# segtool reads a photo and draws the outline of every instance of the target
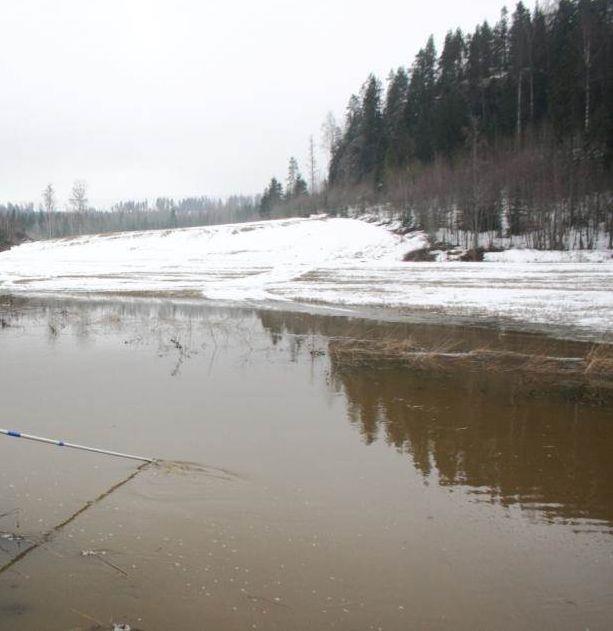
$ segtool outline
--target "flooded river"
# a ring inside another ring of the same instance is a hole
[[[509,373],[421,370],[385,361],[346,361],[331,351],[335,342],[354,339],[366,344],[408,339],[457,352],[480,348],[568,357],[583,357],[589,350],[584,343],[487,330],[378,322],[347,317],[131,301],[39,301],[0,298],[0,427],[165,460],[136,472],[139,463],[0,437],[0,630],[15,631],[112,629],[122,623],[143,631],[239,630],[574,629],[607,629],[613,619],[613,408],[599,399],[580,400],[567,388],[541,390]]]

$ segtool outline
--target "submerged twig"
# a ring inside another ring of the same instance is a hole
[[[92,557],[96,558],[109,567],[117,571],[126,577],[129,576],[128,572],[112,562],[102,557],[107,552],[103,551],[90,550],[86,550],[81,552],[81,556],[88,557]]]
[[[0,514],[0,519],[10,516],[14,514],[18,514],[20,509],[19,508],[15,508],[7,512]]]
[[[70,612],[71,611],[76,614],[89,621],[95,623],[101,627],[104,627],[104,623],[101,621],[75,608],[70,608]]]
[[[78,517],[90,508],[96,505],[133,479],[142,471],[151,464],[149,463],[144,463],[128,476],[105,491],[93,500],[89,501],[66,519],[42,535],[41,539],[25,549],[5,564],[0,567],[0,575],[8,570],[27,556],[32,552],[51,540],[54,536]]]

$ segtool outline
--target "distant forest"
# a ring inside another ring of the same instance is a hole
[[[43,192],[41,205],[37,208],[32,204],[12,204],[0,205],[0,250],[29,239],[59,238],[83,234],[156,229],[165,229],[249,221],[258,217],[259,199],[248,196],[232,196],[224,200],[206,197],[192,197],[177,199],[162,197],[156,199],[152,204],[147,201],[125,201],[117,203],[107,210],[99,210],[89,205],[87,198],[87,189],[84,182],[76,181],[66,210],[58,211],[54,188],[49,184]]]
[[[326,180],[317,183],[314,144],[310,139],[306,179],[292,157],[285,182],[273,177],[261,196],[214,199],[206,197],[123,202],[104,212],[89,207],[85,183],[75,182],[67,211],[58,213],[53,186],[47,185],[40,205],[0,205],[0,248],[27,238],[45,238],[95,232],[165,228],[244,221],[324,211],[339,215],[372,212],[401,220],[406,230],[421,229],[454,246],[473,238],[475,248],[483,232],[500,239],[522,237],[525,244],[542,249],[613,247],[613,0],[561,0],[530,12],[520,1],[511,15],[504,8],[497,24],[482,23],[471,33],[449,30],[439,53],[431,36],[410,67],[392,71],[385,84],[372,74],[349,100],[344,121],[340,126],[330,113],[322,126],[322,141],[329,158]]]
[[[412,66],[390,72],[385,91],[381,81],[372,74],[349,100],[342,128],[329,115],[323,130],[330,157],[327,181],[317,195],[317,206],[341,213],[350,208],[366,210],[376,207],[399,216],[408,227],[422,228],[433,234],[443,230],[451,241],[461,233],[490,233],[502,236],[530,234],[530,244],[538,248],[595,247],[597,239],[606,235],[609,248],[613,245],[613,2],[609,0],[561,0],[546,10],[537,7],[531,14],[520,1],[510,17],[505,8],[495,26],[484,22],[471,33],[448,31],[439,55],[432,37],[418,53]],[[292,187],[293,177],[284,190],[274,177],[263,194],[261,209],[266,216],[305,204],[305,195]]]

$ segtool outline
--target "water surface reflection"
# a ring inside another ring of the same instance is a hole
[[[613,411],[607,406],[585,405],[554,394],[519,391],[513,374],[421,371],[380,361],[348,366],[328,352],[330,343],[339,339],[377,340],[410,338],[427,347],[463,351],[482,347],[572,357],[587,353],[588,345],[578,341],[554,340],[535,335],[461,327],[448,327],[372,321],[347,317],[170,303],[49,300],[1,297],[0,316],[4,328],[26,327],[36,322],[46,327],[48,343],[53,346],[66,333],[85,345],[91,336],[123,334],[126,347],[152,344],[158,357],[171,357],[170,375],[178,376],[185,361],[206,361],[210,372],[219,353],[237,346],[244,361],[252,361],[257,353],[269,353],[266,336],[275,350],[288,354],[291,362],[307,361],[318,366],[316,371],[331,392],[342,393],[346,397],[348,421],[358,430],[366,446],[380,440],[407,456],[426,483],[465,488],[479,501],[495,501],[505,506],[516,504],[529,511],[533,518],[568,521],[582,528],[613,526]]]
[[[408,456],[426,480],[450,487],[462,486],[483,500],[497,501],[506,506],[517,504],[530,511],[533,517],[569,521],[583,528],[613,526],[613,411],[608,406],[583,404],[566,398],[564,390],[542,392],[521,388],[521,380],[512,374],[494,374],[463,371],[452,373],[433,370],[417,370],[380,361],[346,365],[330,353],[330,386],[346,395],[349,420],[361,434],[366,445],[381,440]],[[505,333],[474,328],[418,326],[316,316],[262,312],[259,318],[273,340],[289,335],[308,340],[321,335],[326,346],[334,339],[349,337],[370,340],[411,338],[433,348],[443,346],[460,351],[483,347],[567,357],[581,356],[590,348],[584,343],[565,340],[554,340],[531,334]]]
[[[613,610],[610,588],[613,515],[612,480],[613,420],[609,406],[580,404],[563,389],[534,390],[512,373],[419,369],[385,360],[347,361],[332,349],[342,341],[358,340],[363,347],[389,340],[410,340],[421,347],[462,352],[481,347],[568,357],[584,355],[586,345],[514,333],[372,321],[345,317],[173,303],[0,299],[0,416],[23,430],[118,450],[206,464],[199,473],[188,467],[150,467],[97,504],[90,501],[134,473],[133,463],[1,438],[0,447],[0,566],[33,542],[45,543],[0,576],[0,629],[14,631],[81,629],[124,621],[148,631],[173,628],[236,631],[252,628],[278,630],[349,629],[605,628]],[[85,506],[85,510],[63,528],[53,530]]]

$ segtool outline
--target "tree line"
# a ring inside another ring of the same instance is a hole
[[[248,221],[258,218],[259,199],[251,196],[232,196],[222,199],[203,196],[182,198],[160,197],[154,200],[130,200],[117,202],[109,209],[97,209],[89,203],[87,183],[77,179],[72,189],[66,208],[60,210],[54,186],[49,183],[43,190],[38,208],[33,203],[21,204],[0,204],[0,250],[28,239],[60,238],[82,234],[155,229],[165,229]]]
[[[452,242],[463,234],[490,232],[501,236],[528,235],[532,246],[545,248],[594,247],[600,235],[607,234],[609,248],[613,244],[612,167],[613,156],[613,0],[561,0],[546,11],[538,6],[531,12],[519,1],[511,16],[505,8],[496,24],[482,23],[470,34],[457,29],[449,31],[439,54],[431,36],[410,67],[391,71],[385,90],[380,79],[370,74],[358,93],[350,97],[342,127],[330,115],[324,125],[324,143],[329,152],[328,176],[322,191],[310,191],[319,204],[334,212],[380,206],[401,217],[407,226],[445,233]],[[285,211],[295,196],[273,179],[263,195],[262,214],[270,214],[271,207]]]
[[[511,15],[505,8],[496,24],[482,23],[470,33],[450,29],[439,53],[431,36],[410,65],[390,72],[385,85],[371,74],[356,94],[350,96],[342,125],[330,113],[322,126],[322,142],[328,158],[327,177],[318,185],[314,141],[310,137],[306,178],[292,156],[284,183],[274,176],[260,196],[233,196],[223,200],[206,197],[120,202],[107,211],[90,206],[86,182],[75,181],[67,206],[60,213],[53,185],[45,187],[39,205],[0,204],[0,248],[26,238],[48,238],[95,232],[168,228],[236,222],[326,211],[336,215],[375,209],[401,219],[407,230],[422,228],[446,243],[467,245],[470,238],[475,248],[484,232],[492,237],[522,237],[525,244],[538,248],[593,248],[603,244],[613,247],[613,0],[560,0],[545,9],[538,6],[531,12],[519,1]]]

